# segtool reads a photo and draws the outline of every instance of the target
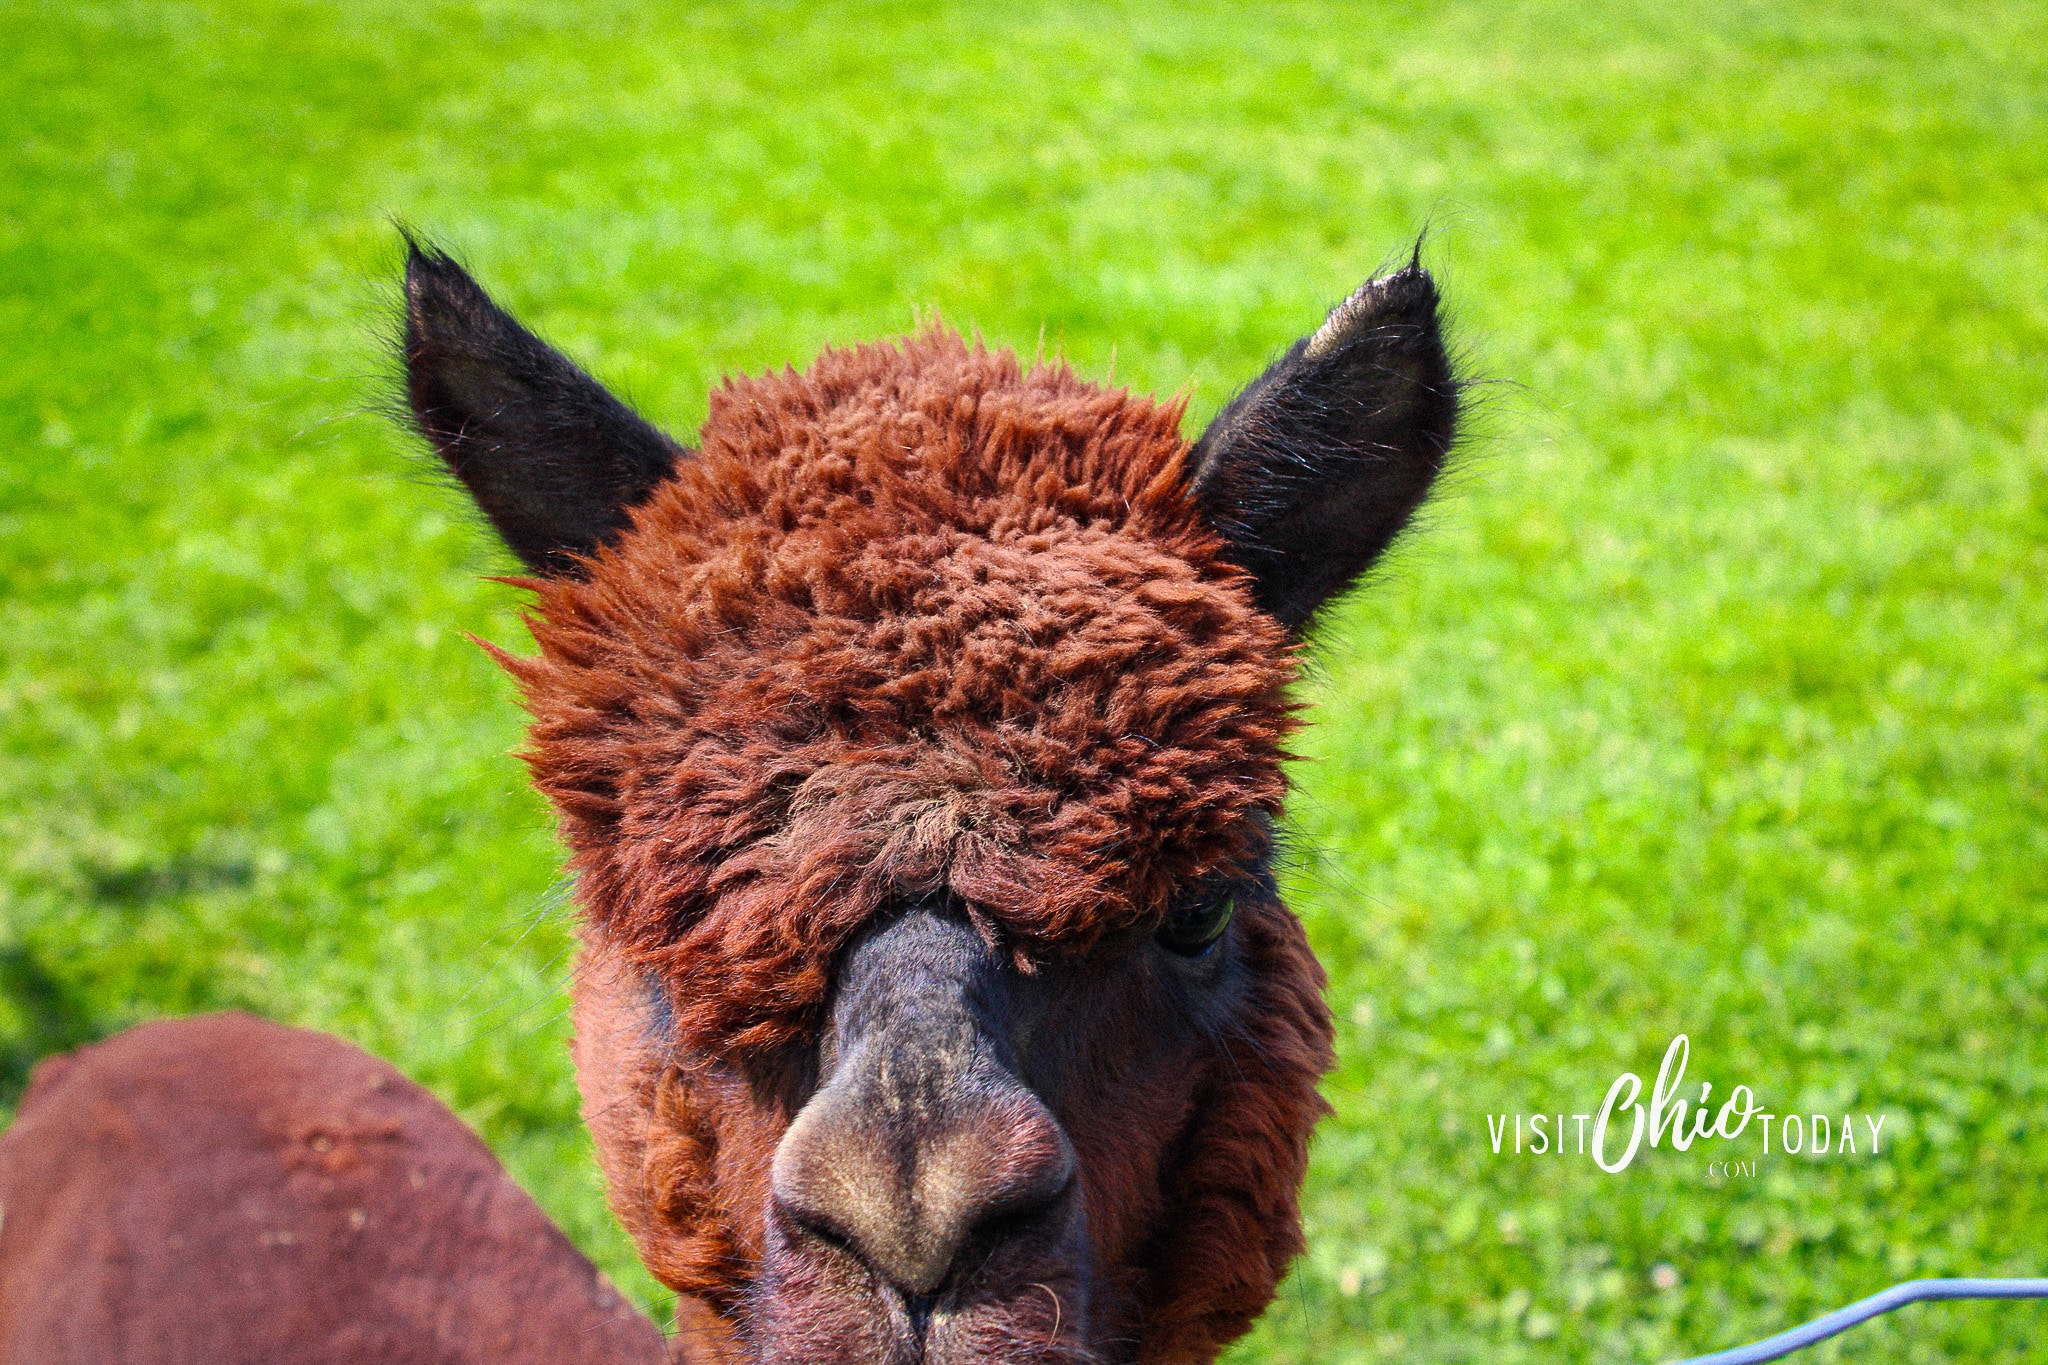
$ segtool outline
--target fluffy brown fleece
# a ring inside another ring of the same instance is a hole
[[[935,326],[902,343],[828,352],[808,371],[728,383],[714,394],[700,452],[635,510],[626,533],[570,575],[526,582],[539,594],[537,659],[502,654],[534,717],[528,764],[560,811],[597,957],[578,1003],[579,1070],[616,1208],[655,1274],[721,1315],[740,1311],[766,1255],[767,1166],[789,1116],[731,1068],[805,1038],[825,999],[836,952],[888,905],[947,889],[1023,969],[1157,919],[1178,890],[1259,859],[1280,800],[1293,649],[1186,490],[1180,408],[1085,383],[1061,365],[1030,369]],[[1176,1060],[1117,1054],[1153,1021],[1109,1016],[1073,1027],[1100,1044],[1090,1082],[1116,1103],[1061,1114],[1080,1155],[1098,1271],[1098,1339],[1142,1339],[1145,1362],[1206,1360],[1251,1323],[1302,1246],[1296,1200],[1332,1043],[1320,971],[1294,918],[1275,901],[1240,906],[1247,998],[1217,1042]],[[675,1051],[640,1053],[636,978],[650,970],[669,990]],[[741,1345],[704,1313],[697,1350],[742,1359]]]
[[[686,986],[673,1001],[681,1043],[714,1056],[796,1038],[824,998],[834,952],[891,899],[949,888],[1017,955],[1088,948],[1100,935],[1161,914],[1174,889],[1256,855],[1256,815],[1278,812],[1292,659],[1283,630],[1263,612],[1184,489],[1180,408],[1085,384],[1063,366],[1031,369],[935,327],[904,343],[826,352],[809,371],[731,382],[714,394],[700,452],[634,512],[631,529],[579,576],[537,581],[539,659],[498,656],[520,682],[534,722],[528,763],[560,811],[585,911],[639,962]]]

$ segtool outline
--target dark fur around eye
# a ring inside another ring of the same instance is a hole
[[[1181,956],[1196,957],[1208,952],[1220,940],[1234,913],[1236,896],[1235,888],[1228,885],[1207,885],[1171,910],[1155,935],[1161,946]]]

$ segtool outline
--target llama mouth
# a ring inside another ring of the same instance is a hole
[[[1023,1358],[1049,1365],[1098,1365],[1099,1357],[1087,1343],[1088,1280],[1077,1218],[1062,1237],[1025,1246],[1010,1241],[976,1247],[945,1281],[928,1292],[904,1292],[875,1273],[846,1242],[816,1235],[784,1216],[770,1215],[770,1250],[747,1314],[756,1365],[813,1365],[820,1361],[858,1361],[881,1365],[986,1365]]]
[[[932,1295],[921,1295],[904,1299],[904,1308],[913,1340],[921,1357],[922,1355],[936,1305],[936,1298]]]
[[[1069,1308],[1078,1294],[1057,1295],[1047,1284],[1035,1283],[1016,1296],[952,1306],[933,1298],[906,1301],[891,1294],[861,1296],[837,1294],[793,1302],[761,1303],[757,1308],[771,1322],[754,1337],[756,1365],[814,1365],[821,1361],[858,1361],[881,1365],[989,1365],[1027,1359],[1038,1365],[1101,1365],[1102,1358],[1083,1341]]]

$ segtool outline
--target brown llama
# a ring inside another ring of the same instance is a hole
[[[19,1365],[658,1365],[665,1352],[658,1330],[611,1287],[505,1173],[483,1143],[435,1099],[388,1065],[335,1038],[232,1013],[150,1023],[36,1067],[16,1121],[0,1138],[0,1364]]]
[[[1209,1362],[1265,1308],[1302,1241],[1297,1199],[1333,1040],[1322,973],[1270,870],[1299,640],[1316,612],[1370,567],[1428,492],[1453,440],[1458,389],[1438,328],[1436,287],[1417,263],[1366,284],[1233,400],[1192,446],[1179,436],[1182,407],[1093,386],[1060,365],[1024,366],[934,325],[899,343],[825,352],[809,370],[725,383],[692,451],[663,435],[512,320],[448,256],[414,246],[407,261],[404,360],[413,420],[533,575],[535,657],[498,652],[533,717],[527,764],[558,812],[582,908],[574,1060],[613,1207],[651,1271],[681,1296],[674,1359],[720,1365]]]

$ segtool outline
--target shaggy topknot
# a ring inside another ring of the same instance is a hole
[[[1292,649],[1186,490],[1180,406],[1087,384],[1061,364],[1030,369],[934,324],[901,344],[826,351],[810,370],[729,382],[713,394],[700,452],[633,510],[630,528],[567,575],[523,582],[538,592],[537,659],[496,655],[518,680],[535,722],[526,761],[559,811],[587,915],[670,984],[679,1042],[711,1054],[774,1045],[799,1037],[824,999],[833,956],[859,926],[894,902],[947,893],[1023,964],[1160,916],[1174,887],[1257,859],[1262,819],[1279,811]]]

